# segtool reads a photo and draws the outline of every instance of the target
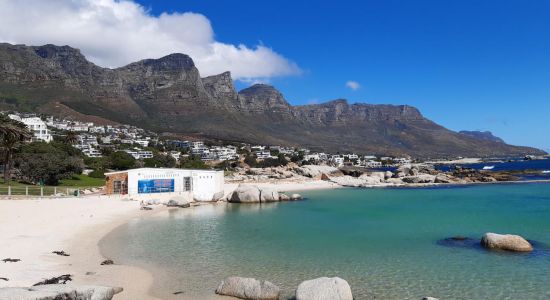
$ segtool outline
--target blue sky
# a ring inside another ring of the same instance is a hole
[[[418,107],[425,116],[453,130],[490,130],[510,143],[536,146],[550,150],[550,1],[334,1],[224,1],[206,0],[184,1],[155,1],[139,0],[155,14],[167,11],[191,11],[203,14],[211,21],[218,41],[251,45],[262,43],[295,62],[302,70],[301,75],[278,77],[270,80],[292,104],[316,103],[338,98],[345,98],[352,102],[407,104]],[[359,82],[360,88],[354,91],[345,87],[348,80]],[[239,83],[240,89],[247,84]]]
[[[425,116],[452,130],[489,130],[509,143],[534,146],[550,151],[550,0],[517,0],[403,1],[387,0],[357,1],[257,1],[189,0],[185,1],[121,0],[27,0],[23,1],[0,1],[0,42],[40,45],[50,43],[78,47],[88,59],[103,67],[117,67],[140,59],[157,58],[177,51],[191,55],[204,77],[231,69],[239,90],[249,85],[252,79],[266,80],[280,90],[292,105],[318,103],[343,97],[352,102],[406,104],[418,107]]]

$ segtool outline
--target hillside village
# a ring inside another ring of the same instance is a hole
[[[216,144],[198,140],[191,141],[174,139],[169,137],[161,137],[157,133],[129,125],[98,125],[91,122],[84,122],[68,119],[60,119],[49,116],[40,117],[32,114],[14,113],[9,114],[10,118],[23,122],[33,133],[33,141],[51,142],[55,139],[62,140],[71,134],[75,137],[70,143],[86,156],[92,158],[100,158],[107,152],[122,151],[127,153],[137,160],[153,158],[155,151],[160,155],[172,157],[178,164],[181,159],[198,158],[208,166],[213,167],[222,162],[241,162],[249,155],[260,161],[277,159],[281,155],[289,161],[298,162],[303,162],[307,164],[328,165],[336,167],[351,166],[370,168],[379,168],[389,166],[396,166],[410,163],[412,159],[403,157],[399,158],[370,155],[313,152],[303,148],[299,149],[275,145],[253,145],[241,143],[221,144]]]

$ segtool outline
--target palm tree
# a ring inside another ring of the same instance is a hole
[[[0,134],[1,138],[0,145],[0,149],[3,155],[4,171],[4,183],[9,183],[10,175],[12,155],[15,150],[19,148],[22,143],[26,140],[32,137],[30,132],[24,123],[14,120],[3,114],[0,114]]]
[[[65,138],[64,142],[69,145],[72,145],[77,143],[78,141],[78,135],[73,131],[68,131],[65,137]]]

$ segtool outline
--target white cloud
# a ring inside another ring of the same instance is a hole
[[[345,85],[348,88],[354,91],[358,90],[361,86],[358,82],[354,81],[350,81],[352,80],[348,81],[347,81]]]
[[[234,79],[269,78],[273,77],[299,74],[301,71],[297,65],[271,49],[261,44],[251,47],[242,44],[236,45],[219,42],[214,39],[214,32],[210,22],[204,15],[190,12],[180,13],[163,13],[158,16],[153,16],[143,7],[132,1],[118,0],[0,0],[0,41],[5,42],[32,45],[54,44],[61,45],[69,45],[80,49],[87,58],[98,65],[106,67],[119,67],[135,61],[147,58],[157,58],[176,52],[185,53],[192,57],[203,76],[218,74],[230,70]]]

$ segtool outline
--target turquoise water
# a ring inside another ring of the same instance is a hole
[[[351,284],[355,299],[420,299],[426,295],[446,299],[550,299],[550,232],[550,184],[515,184],[421,189],[346,189],[303,192],[309,200],[265,205],[246,205],[232,204],[181,209],[153,218],[137,220],[116,230],[100,242],[104,254],[118,262],[145,267],[155,271],[156,285],[167,291],[184,291],[185,295],[199,299],[206,294],[210,295],[223,278],[230,275],[247,276],[270,280],[283,288],[286,297],[291,297],[296,287],[301,281],[322,276],[340,276]],[[537,250],[531,254],[512,254],[489,252],[477,247],[459,248],[440,246],[437,240],[458,235],[479,238],[487,231],[518,234],[537,242]]]

